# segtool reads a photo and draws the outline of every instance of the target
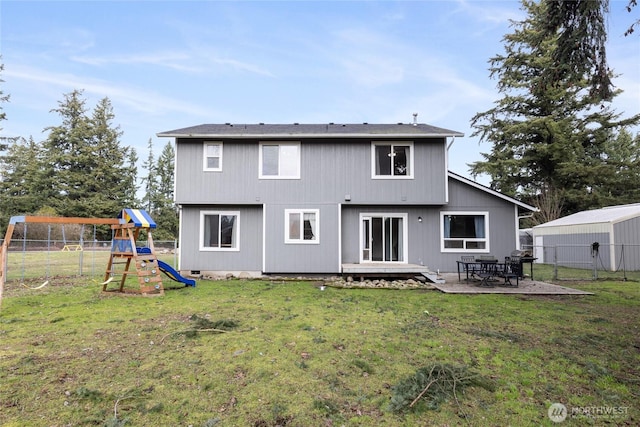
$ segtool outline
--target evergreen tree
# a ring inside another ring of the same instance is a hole
[[[120,146],[120,138],[122,134],[118,126],[113,126],[112,122],[115,117],[109,98],[102,98],[94,109],[92,116],[89,121],[91,138],[87,146],[88,154],[84,160],[84,167],[89,173],[84,184],[86,197],[82,199],[83,211],[91,213],[86,216],[113,217],[124,207],[130,193],[135,193],[135,188],[131,188],[129,181],[126,177],[128,154],[130,149]]]
[[[635,30],[635,27],[640,25],[640,19],[638,19],[632,23],[629,28],[625,31],[624,35],[627,36],[631,35]],[[637,0],[629,0],[627,6],[626,5],[626,10],[630,13],[632,12],[633,8],[637,6]]]
[[[607,143],[606,152],[602,159],[603,163],[600,174],[604,185],[591,187],[588,191],[598,201],[598,205],[604,206],[617,204],[636,203],[640,200],[640,158],[640,133],[634,137],[624,128],[619,134],[610,138]]]
[[[141,202],[138,199],[137,194],[139,187],[137,183],[138,180],[137,175],[138,169],[137,165],[138,161],[137,151],[132,147],[127,148],[127,157],[125,160],[125,165],[122,171],[123,184],[128,190],[124,195],[122,202],[124,207],[135,206],[139,206]]]
[[[46,180],[43,194],[50,198],[51,204],[61,216],[100,217],[114,217],[129,202],[135,199],[135,173],[132,169],[131,162],[135,155],[131,148],[125,148],[120,145],[121,130],[111,123],[115,117],[110,101],[106,97],[99,102],[89,117],[81,91],[75,90],[66,96],[54,111],[62,117],[62,123],[58,126],[47,128],[49,135],[44,144],[45,160],[44,164]],[[108,230],[101,230],[101,238],[107,237]]]
[[[32,138],[28,141],[21,138],[11,141],[4,155],[0,157],[0,170],[2,170],[2,180],[0,180],[0,209],[1,215],[0,220],[2,224],[7,224],[11,216],[29,214],[39,209],[43,205],[42,192],[40,186],[43,178],[41,167],[42,162],[41,151]]]
[[[157,200],[156,193],[156,169],[155,160],[153,152],[153,143],[151,138],[149,138],[147,146],[147,158],[143,164],[143,168],[145,168],[147,172],[147,176],[142,178],[143,186],[145,193],[142,199],[142,203],[150,214],[155,210]]]
[[[154,213],[158,228],[158,238],[164,240],[172,240],[177,238],[179,221],[177,210],[174,203],[174,178],[175,152],[172,143],[167,143],[164,148],[156,164],[157,187],[156,194],[158,195],[156,206]]]
[[[472,118],[473,135],[493,144],[491,153],[482,153],[483,160],[470,165],[473,175],[488,174],[491,178],[491,187],[508,195],[520,198],[542,209],[545,216],[555,213],[567,214],[599,205],[593,197],[588,197],[588,188],[611,186],[602,175],[603,161],[610,146],[609,142],[616,130],[640,122],[640,114],[624,121],[588,89],[591,79],[584,69],[574,68],[557,74],[555,84],[549,84],[547,70],[559,68],[555,61],[558,36],[547,33],[548,15],[547,3],[525,0],[522,4],[528,16],[524,21],[514,23],[514,32],[505,36],[505,54],[490,59],[490,77],[498,79],[497,89],[503,96],[492,109],[478,114]],[[612,97],[621,92],[613,91]]]
[[[89,179],[88,171],[84,166],[86,160],[90,153],[89,146],[91,137],[89,121],[86,116],[85,100],[81,98],[82,91],[75,90],[69,94],[64,94],[64,101],[59,102],[59,108],[51,110],[62,116],[62,125],[46,128],[49,133],[48,137],[44,144],[46,157],[45,162],[47,170],[46,175],[48,179],[47,187],[51,203],[58,213],[64,216],[87,216],[78,207],[78,202],[87,196],[85,189],[84,182]]]
[[[4,111],[2,104],[9,101],[9,95],[5,95],[3,91],[0,88],[0,123],[6,119],[6,114]],[[4,150],[8,147],[5,143],[6,139],[5,137],[0,137],[0,151]],[[4,70],[4,64],[0,62],[0,76]],[[5,81],[0,78],[0,86]],[[3,129],[0,125],[0,132]],[[0,58],[1,61],[1,55]]]
[[[611,100],[615,93],[607,63],[606,50],[607,36],[605,22],[609,7],[609,0],[573,0],[569,1],[553,0],[543,0],[544,6],[543,11],[544,33],[545,37],[557,37],[557,44],[552,53],[552,64],[541,73],[546,84],[552,85],[565,83],[568,76],[574,76],[585,77],[585,85],[594,101]]]

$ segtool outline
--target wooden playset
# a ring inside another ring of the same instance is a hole
[[[151,230],[156,228],[156,224],[144,210],[138,209],[124,209],[119,215],[119,223],[111,226],[113,231],[112,246],[103,284],[103,291],[108,292],[110,283],[119,275],[119,287],[115,290],[119,292],[132,292],[124,288],[128,276],[136,276],[139,286],[139,291],[133,292],[145,295],[164,295],[164,290],[157,258],[155,254]],[[142,230],[146,230],[147,236],[147,250],[138,250],[137,241]],[[116,267],[123,265],[122,270]]]
[[[111,249],[102,287],[103,292],[113,292],[125,294],[134,294],[146,296],[163,295],[164,289],[160,273],[167,275],[170,279],[183,283],[187,286],[195,286],[195,281],[182,276],[169,265],[157,259],[155,252],[151,230],[156,228],[156,224],[146,211],[139,209],[133,209],[128,208],[122,210],[117,218],[92,218],[37,216],[12,216],[0,249],[0,305],[6,277],[8,250],[15,227],[17,223],[66,224],[77,224],[110,225],[113,233]],[[127,279],[131,276],[137,278],[139,289],[126,289]],[[138,247],[137,242],[143,229],[146,233],[147,247]],[[65,250],[72,250],[65,242]],[[118,285],[113,289],[112,284]]]

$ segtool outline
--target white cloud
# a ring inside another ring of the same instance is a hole
[[[186,72],[201,72],[202,68],[191,66],[192,59],[188,54],[177,52],[167,52],[165,53],[159,53],[151,54],[147,53],[139,54],[132,54],[109,56],[83,56],[75,55],[69,58],[73,61],[94,66],[104,66],[113,64],[124,65],[136,65],[138,64],[159,66]]]
[[[133,87],[117,85],[112,82],[64,73],[53,73],[37,68],[23,66],[5,69],[5,74],[7,78],[17,79],[36,84],[43,83],[56,86],[63,92],[69,92],[75,89],[80,89],[97,98],[108,97],[113,104],[119,103],[127,106],[135,112],[149,114],[166,114],[170,112],[178,112],[199,117],[209,117],[212,113],[211,109],[204,108],[179,100],[160,95],[154,91],[142,90]],[[38,96],[34,92],[31,96]]]

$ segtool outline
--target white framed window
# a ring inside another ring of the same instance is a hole
[[[290,244],[319,244],[319,210],[315,209],[285,209],[285,243]]]
[[[203,146],[203,171],[222,171],[222,160],[223,146],[222,142],[205,142]]]
[[[371,157],[372,179],[413,179],[414,163],[414,155],[413,142],[409,141],[397,142],[377,142],[373,141],[371,147]]]
[[[240,213],[237,211],[201,211],[200,218],[200,250],[205,251],[239,251],[240,218]]]
[[[441,241],[441,248],[442,252],[468,252],[487,253],[490,251],[489,238],[489,216],[488,212],[440,212]]]
[[[260,143],[259,160],[260,165],[259,178],[264,179],[300,179],[300,142],[265,142]]]

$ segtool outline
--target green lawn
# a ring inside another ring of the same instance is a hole
[[[562,425],[640,425],[640,284],[636,282],[581,282],[561,284],[594,292],[595,296],[450,295],[431,290],[319,289],[316,282],[222,281],[199,281],[197,287],[170,290],[162,297],[126,297],[102,294],[94,278],[55,280],[40,290],[27,289],[16,280],[7,283],[0,313],[0,426],[88,426],[92,425],[171,426],[403,426],[430,425],[498,426],[557,425],[548,418],[548,407],[555,402],[565,404],[570,414]],[[402,383],[422,368],[445,365],[481,379],[492,386],[460,388],[438,405],[428,393],[414,407],[394,412],[389,404]],[[599,411],[594,419],[579,415],[577,411]]]

